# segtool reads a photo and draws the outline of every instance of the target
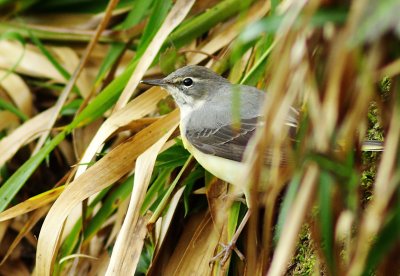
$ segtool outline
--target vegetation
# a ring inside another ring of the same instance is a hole
[[[1,257],[0,274],[37,275],[132,275],[194,275],[224,274],[237,275],[308,275],[312,274],[341,275],[399,274],[400,183],[399,150],[400,92],[399,1],[338,1],[176,0],[87,0],[83,1],[17,0],[0,0],[0,169],[0,223]],[[264,108],[266,127],[260,130],[245,158],[248,169],[247,179],[253,186],[251,200],[256,208],[238,242],[238,249],[246,258],[243,262],[234,251],[226,263],[208,263],[232,237],[247,208],[237,197],[234,188],[204,171],[183,147],[178,131],[179,113],[165,91],[140,85],[140,79],[163,76],[186,64],[198,64],[209,67],[236,83],[248,84],[267,91],[269,99]],[[301,111],[296,141],[288,144],[283,122],[291,105]],[[362,152],[362,140],[384,140],[385,152]],[[267,177],[261,176],[262,154],[267,145],[274,157]],[[293,160],[291,166],[279,166],[283,145]]]

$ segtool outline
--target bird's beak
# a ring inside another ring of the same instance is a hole
[[[141,83],[154,86],[160,86],[162,87],[166,85],[167,83],[162,79],[151,79],[147,80],[143,80],[139,82]]]

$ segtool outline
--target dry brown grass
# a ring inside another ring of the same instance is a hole
[[[0,273],[7,275],[14,273],[26,274],[121,275],[132,273],[156,275],[207,275],[211,274],[284,275],[301,271],[306,274],[355,275],[400,272],[395,258],[399,254],[398,233],[400,212],[398,198],[399,180],[399,39],[396,1],[379,2],[367,1],[249,1],[249,6],[237,0],[199,1],[180,0],[173,2],[155,0],[153,6],[141,1],[116,6],[118,1],[112,1],[98,14],[57,14],[49,9],[40,16],[33,8],[13,13],[14,5],[8,3],[8,14],[0,25],[0,182],[0,233],[2,262]],[[254,190],[250,199],[256,208],[238,244],[247,259],[242,263],[234,254],[223,267],[218,262],[210,267],[209,261],[219,250],[218,243],[229,241],[246,208],[243,204],[231,201],[232,187],[205,174],[175,139],[179,115],[165,93],[155,87],[146,91],[138,83],[145,76],[159,76],[167,73],[183,63],[207,65],[235,82],[243,82],[267,90],[270,97],[264,108],[266,127],[260,129],[246,156],[248,172],[243,181],[251,181]],[[301,112],[296,142],[288,146],[283,122],[290,106],[298,108]],[[384,136],[384,152],[372,158],[362,156],[362,141],[367,137]],[[273,149],[272,164],[266,179],[262,174],[262,151],[267,146]],[[284,170],[280,167],[282,145],[289,147],[294,161],[291,167]],[[363,172],[369,161],[377,171],[368,175],[371,186],[362,186]],[[143,11],[134,18],[125,15],[141,7]],[[375,126],[368,125],[368,114],[374,118]],[[39,0],[35,8],[46,8]],[[369,113],[373,104],[375,114]]]

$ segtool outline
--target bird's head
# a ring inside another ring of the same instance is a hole
[[[181,109],[188,106],[195,107],[199,103],[218,93],[224,85],[230,85],[229,81],[215,73],[211,70],[205,67],[199,66],[186,66],[175,71],[163,79],[144,80],[140,81],[145,84],[162,87],[170,93]]]

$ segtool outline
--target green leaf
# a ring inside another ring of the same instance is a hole
[[[183,186],[185,186],[184,194],[184,198],[185,216],[187,216],[189,212],[189,211],[193,210],[189,207],[189,197],[192,193],[194,185],[197,181],[198,180],[204,177],[204,170],[201,166],[197,165],[196,166],[192,172],[187,176],[183,182]]]
[[[243,78],[240,83],[243,84],[251,85],[255,85],[259,78],[260,72],[260,70],[262,74],[263,72],[267,58],[271,52],[273,48],[273,44],[270,44],[269,47],[263,54],[256,62],[252,68],[249,71]]]
[[[178,174],[168,188],[166,192],[161,199],[154,212],[152,218],[150,218],[150,222],[151,221],[155,218],[159,217],[166,207],[167,203],[168,203],[173,192],[176,186],[180,180],[184,171],[185,171],[187,167],[193,159],[193,155],[190,155],[183,166],[180,170]]]
[[[140,256],[139,262],[138,264],[134,275],[147,275],[148,267],[149,269],[151,262],[152,264],[154,252],[155,246],[151,244],[147,243],[145,243]]]
[[[154,5],[148,22],[144,30],[138,46],[136,55],[135,60],[141,57],[147,48],[151,41],[154,36],[164,21],[172,4],[171,0],[154,0]]]
[[[240,45],[244,45],[259,38],[261,36],[267,34],[275,34],[278,30],[280,26],[283,19],[283,15],[272,15],[263,18],[251,24],[244,29],[240,35],[235,43]],[[328,10],[319,10],[312,16],[310,24],[315,27],[319,27],[329,22],[338,23],[344,23],[347,17],[347,11],[338,9],[332,9]],[[297,20],[297,24],[301,23],[301,17]]]
[[[17,116],[23,121],[25,121],[29,119],[27,115],[26,115],[21,111],[17,108],[12,105],[12,104],[7,102],[1,98],[0,99],[0,109],[4,109],[9,111],[16,115]]]
[[[141,215],[144,215],[149,209],[151,210],[155,210],[167,191],[167,186],[171,173],[172,172],[174,168],[160,168],[162,169],[158,169],[158,173],[155,179],[150,186],[150,187],[147,192],[140,211]]]
[[[253,0],[249,1],[237,0],[224,0],[207,10],[203,13],[193,18],[187,20],[182,23],[170,36],[168,41],[175,47],[179,48],[189,42],[205,33],[220,22],[221,22],[231,17],[247,7],[248,3],[249,4],[255,1]]]
[[[161,169],[162,168],[175,168],[183,165],[186,161],[190,154],[183,146],[183,145],[180,140],[176,139],[176,144],[167,150],[161,153],[157,158],[156,163],[156,167]]]
[[[126,46],[124,43],[118,42],[113,42],[115,43],[111,43],[110,48],[104,59],[96,76],[95,81],[97,85],[103,79],[105,75],[115,63],[120,56],[123,52]]]
[[[74,116],[79,108],[83,102],[83,99],[76,99],[63,106],[62,110],[60,112],[61,115],[66,116]]]
[[[241,208],[241,203],[239,202],[233,202],[229,212],[227,228],[228,234],[228,240],[232,239],[239,221],[239,217]]]
[[[0,40],[14,40],[18,41],[21,45],[25,46],[26,44],[26,42],[22,35],[21,36],[19,32],[10,31],[6,31],[0,35]]]
[[[139,23],[144,18],[147,13],[147,11],[152,3],[153,3],[153,0],[148,0],[144,1],[140,0],[134,0],[131,5],[132,5],[131,11],[129,13],[123,22],[119,25],[114,28],[117,30],[122,30],[131,28]]]
[[[134,176],[133,175],[129,177],[112,192],[105,200],[103,204],[94,217],[90,221],[88,224],[84,234],[85,240],[89,239],[99,231],[102,227],[105,221],[111,216],[124,200],[126,200],[132,191],[133,185],[133,180]]]

